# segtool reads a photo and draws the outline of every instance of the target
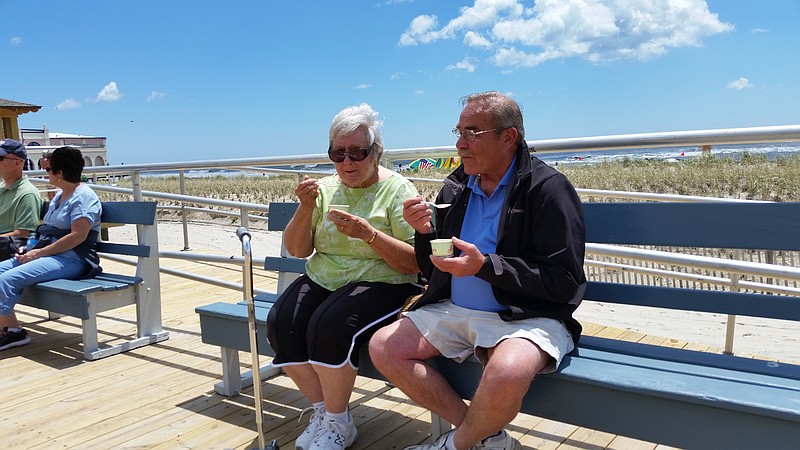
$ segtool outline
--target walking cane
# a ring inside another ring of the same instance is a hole
[[[247,303],[248,315],[248,323],[252,361],[252,371],[255,406],[255,418],[258,436],[259,450],[278,450],[278,445],[274,439],[269,446],[265,447],[265,443],[263,431],[263,418],[261,388],[260,368],[257,344],[257,332],[255,318],[255,309],[253,291],[253,274],[252,269],[251,236],[246,227],[239,227],[236,232],[237,236],[242,243],[242,252],[244,259],[244,284],[243,295]]]

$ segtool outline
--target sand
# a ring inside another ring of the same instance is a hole
[[[575,314],[577,319],[613,327],[723,349],[725,344],[727,316],[714,314],[679,311],[602,303],[584,302]],[[743,355],[755,355],[771,359],[800,362],[800,322],[795,322],[741,317],[736,318],[733,353]],[[220,221],[216,223],[198,224],[189,224],[189,246],[193,252],[219,254],[229,256],[241,256],[241,244],[234,232],[239,227]],[[266,231],[261,223],[251,228],[253,258],[279,254],[281,238],[280,232]],[[158,230],[160,251],[180,251],[184,249],[183,230],[180,223],[160,222]],[[134,238],[135,232],[131,226],[110,229],[111,240],[125,241]]]
[[[188,223],[188,244],[191,251],[224,255],[241,256],[242,252],[241,242],[236,235],[237,225],[231,225],[222,221],[217,222]],[[266,230],[264,224],[248,228],[251,238],[251,246],[254,258],[262,258],[268,255],[276,255],[280,254],[281,233]],[[180,222],[159,222],[158,229],[160,251],[183,251],[185,245],[183,227]],[[126,226],[109,230],[111,240],[120,239],[120,240],[135,239],[135,229],[131,226]]]
[[[727,315],[681,311],[591,302],[584,302],[578,309],[575,316],[580,320],[677,340],[724,349],[727,323]],[[800,363],[800,323],[795,322],[738,316],[735,320],[733,354],[759,357]]]

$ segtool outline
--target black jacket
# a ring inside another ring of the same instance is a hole
[[[585,246],[585,231],[581,202],[573,187],[564,175],[530,155],[526,144],[522,142],[516,151],[516,169],[509,186],[498,228],[497,254],[488,254],[481,269],[476,276],[492,285],[496,300],[511,310],[498,313],[503,320],[508,321],[534,317],[547,317],[563,321],[577,344],[582,327],[571,315],[582,300],[587,285],[583,269]],[[438,229],[429,234],[416,233],[415,244],[416,257],[423,276],[429,281],[427,289],[413,308],[451,298],[450,285],[451,275],[437,270],[430,261],[430,240],[437,238],[459,237],[471,191],[466,186],[468,178],[462,165],[448,176],[436,199],[436,203],[451,203],[449,208],[436,210]]]

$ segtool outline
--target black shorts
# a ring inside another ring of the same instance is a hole
[[[421,286],[412,283],[394,284],[371,282],[352,283],[333,291],[327,290],[311,280],[307,275],[303,275],[292,283],[283,293],[272,307],[267,318],[268,342],[275,352],[273,364],[277,366],[294,364],[311,363],[333,368],[341,367],[349,362],[355,370],[358,366],[358,352],[361,346],[367,343],[377,329],[394,321],[405,300],[410,296],[421,293]]]

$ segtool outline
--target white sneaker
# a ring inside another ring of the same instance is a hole
[[[312,411],[309,421],[309,425],[300,436],[299,435],[295,442],[295,450],[308,450],[310,447],[314,439],[318,436],[322,429],[324,414],[324,408],[319,410],[318,410],[312,406],[303,410],[300,415],[298,422],[302,418],[305,413],[310,410]]]
[[[498,435],[492,436],[485,439],[471,448],[474,450],[521,450],[521,444],[504,430],[502,430]]]
[[[486,438],[476,445],[472,446],[470,450],[521,450],[521,446],[519,442],[508,434],[503,430],[497,435]],[[455,433],[455,430],[451,430],[439,436],[433,444],[423,444],[406,447],[404,450],[442,450],[446,449],[446,442],[449,435]]]
[[[432,444],[422,444],[409,446],[404,448],[404,450],[442,450],[446,449],[446,442],[449,435],[455,433],[455,430],[451,430],[440,435]]]
[[[328,418],[324,418],[321,431],[310,445],[309,450],[343,450],[354,443],[358,435],[357,430],[352,420],[348,423],[336,421]]]

